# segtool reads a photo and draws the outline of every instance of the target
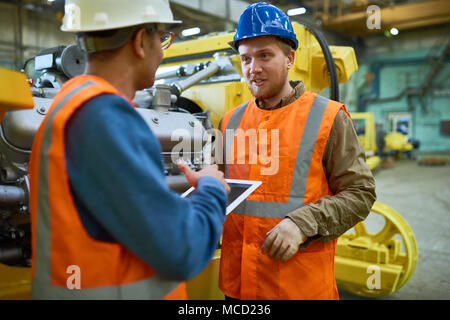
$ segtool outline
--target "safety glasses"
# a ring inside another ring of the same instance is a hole
[[[174,37],[174,33],[169,31],[162,31],[162,34],[160,39],[162,51],[168,49],[171,45],[173,41]]]
[[[161,35],[160,41],[162,50],[169,48],[173,41],[174,37],[174,33],[169,31],[164,31],[159,28],[163,25],[157,24],[149,24],[145,26],[145,28],[150,35],[154,32],[160,31]]]

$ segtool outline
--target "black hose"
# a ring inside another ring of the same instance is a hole
[[[306,29],[312,33],[319,43],[325,58],[327,66],[329,76],[330,80],[330,99],[332,100],[339,101],[339,85],[336,68],[334,60],[326,40],[322,33],[315,29],[311,26],[304,22],[300,22]]]

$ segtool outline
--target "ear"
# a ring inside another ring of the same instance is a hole
[[[287,56],[288,61],[287,64],[288,69],[290,69],[293,65],[295,61],[295,50],[291,50]]]
[[[133,49],[133,52],[140,58],[145,58],[145,54],[146,38],[146,30],[144,29],[139,29],[131,40],[131,44]]]

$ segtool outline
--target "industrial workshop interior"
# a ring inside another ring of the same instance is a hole
[[[246,80],[244,52],[256,38],[267,35],[289,44],[295,58],[287,74],[290,81],[302,81],[307,94],[332,100],[347,111],[358,140],[365,153],[364,162],[375,181],[376,197],[368,215],[327,243],[313,240],[309,246],[330,246],[334,252],[334,282],[328,285],[335,288],[339,300],[450,300],[450,113],[450,2],[446,0],[286,0],[261,2],[250,0],[150,0],[128,1],[110,0],[111,8],[102,5],[106,0],[0,0],[0,300],[59,299],[70,299],[71,291],[82,291],[92,285],[92,292],[80,299],[119,299],[103,287],[96,288],[95,283],[106,283],[102,276],[89,278],[83,264],[80,275],[77,261],[59,273],[51,271],[73,251],[77,257],[99,259],[98,269],[116,259],[121,267],[108,273],[125,279],[111,278],[111,286],[120,292],[130,291],[130,281],[158,279],[158,269],[134,254],[132,248],[115,240],[94,240],[83,230],[85,221],[76,214],[79,202],[74,203],[67,179],[72,183],[73,171],[65,168],[63,155],[69,144],[59,139],[58,132],[66,133],[55,124],[62,111],[64,88],[75,88],[72,79],[88,73],[87,64],[99,57],[88,41],[92,30],[101,32],[107,29],[75,29],[88,17],[106,25],[111,22],[108,10],[123,6],[121,21],[139,10],[131,7],[147,5],[147,16],[169,15],[172,23],[152,23],[164,27],[161,38],[162,56],[150,87],[141,87],[129,100],[159,143],[161,176],[167,193],[191,207],[197,192],[192,192],[192,199],[185,195],[191,185],[178,163],[181,158],[193,173],[213,164],[219,150],[211,147],[225,131],[221,123],[227,119],[229,128],[240,108],[230,117],[228,113],[243,104],[246,113],[259,108],[253,94]],[[237,254],[224,247],[233,233],[229,231],[218,236],[217,246],[208,253],[208,260],[200,270],[186,272],[183,287],[188,300],[263,299],[263,294],[247,295],[251,290],[263,290],[268,299],[303,299],[301,295],[272,296],[270,285],[241,271],[232,270],[232,275],[221,275],[221,261],[229,269],[233,267],[231,260],[251,249],[233,247]],[[269,199],[253,201],[264,187],[263,183],[239,195],[239,206],[228,215],[221,213],[221,221],[242,221],[242,229],[258,226],[257,218],[235,213],[242,205]],[[242,18],[247,13],[256,15],[262,4],[277,14],[260,34],[240,36],[239,32],[261,22],[253,16],[248,22]],[[272,31],[287,27],[277,21],[289,17],[298,46]],[[180,130],[190,135],[189,153],[181,153],[176,135]],[[239,161],[224,174],[232,190],[228,195],[228,206],[234,189],[229,178],[237,179]],[[259,268],[253,257],[233,265],[243,269],[246,264]],[[266,235],[266,230],[254,256],[273,262],[259,249]],[[73,233],[76,238],[62,253],[57,252]],[[104,208],[120,207],[121,198],[101,200],[115,204]],[[273,269],[265,271],[266,279],[279,266],[285,262],[277,261]],[[255,281],[256,285],[244,293],[245,281]],[[56,215],[55,210],[66,202],[68,210]],[[48,286],[49,296],[39,296],[39,290]],[[99,170],[109,162],[89,163]],[[160,205],[147,207],[149,218]],[[124,46],[131,45],[140,34],[139,30]],[[298,221],[281,214],[279,221]],[[51,236],[44,237],[46,218]],[[321,196],[336,197],[329,188]],[[128,219],[133,219],[134,206],[128,210]],[[120,179],[130,179],[126,173],[117,173]],[[158,293],[150,293],[148,299],[159,299]],[[47,200],[42,205],[41,192],[46,193]],[[135,201],[141,201],[142,194],[135,194]],[[133,135],[133,126],[128,126],[129,136]],[[109,150],[112,158],[119,150]],[[175,241],[167,234],[167,244]],[[225,264],[222,251],[229,255]],[[42,210],[50,216],[38,216]],[[278,280],[285,284],[294,279]],[[64,15],[73,14],[71,22]],[[69,126],[66,118],[60,125]],[[176,205],[166,204],[171,211]],[[298,155],[303,154],[301,142]],[[328,299],[324,294],[316,299]],[[296,255],[303,250],[301,244]]]

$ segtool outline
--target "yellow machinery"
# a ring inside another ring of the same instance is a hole
[[[220,258],[221,251],[219,248],[214,254],[214,255],[210,262],[201,273],[191,280],[187,282],[187,292],[189,299],[194,300],[223,300],[224,296],[218,287],[219,276]]]
[[[385,152],[396,151],[402,153],[400,152],[405,152],[409,151],[413,149],[413,145],[412,144],[408,142],[408,136],[405,135],[399,132],[391,132],[385,136]]]
[[[11,267],[0,263],[0,300],[27,300],[31,298],[31,272],[30,268],[24,267]]]
[[[26,75],[22,73],[6,69],[0,67],[0,122],[2,121],[4,113],[12,110],[21,109],[31,109],[35,106],[32,98],[32,94],[28,84]],[[21,83],[23,85],[17,85]]]
[[[25,74],[0,67],[0,123],[3,118],[4,113],[9,111],[23,109],[31,109],[34,107],[34,103],[29,85]],[[0,299],[8,298],[9,299],[30,299],[30,269],[25,267],[11,267],[0,263]]]
[[[376,150],[377,151],[375,126],[374,115],[373,113],[350,113],[351,117],[355,124],[355,128],[359,139],[366,152],[366,162],[369,168],[372,170],[376,169],[380,163],[380,157],[375,155]]]
[[[363,221],[353,228],[355,232],[342,235],[338,240],[335,258],[335,274],[337,282],[345,289],[355,294],[366,297],[380,297],[388,295],[400,289],[413,275],[418,260],[418,250],[414,235],[408,224],[398,212],[386,205],[376,202],[371,211],[384,217],[385,223],[381,230],[375,233],[368,233]]]
[[[382,296],[394,292],[404,285],[413,273],[417,259],[417,251],[413,233],[401,216],[386,205],[376,203],[371,211],[386,218],[386,227],[378,234],[368,234],[362,222],[354,227],[356,233],[347,233],[339,238],[335,259],[336,280],[342,287],[356,294],[372,297]],[[245,82],[241,81],[242,74],[238,55],[230,49],[227,42],[231,41],[233,33],[215,35],[191,41],[176,43],[167,51],[157,76],[158,82],[170,83],[177,80],[179,74],[189,74],[190,70],[208,68],[216,62],[222,65],[223,60],[227,62],[228,66],[220,68],[222,73],[205,77],[195,86],[185,86],[186,90],[179,90],[189,112],[208,111],[213,126],[217,128],[219,122],[225,112],[250,99],[251,95]],[[296,53],[295,64],[289,74],[291,80],[302,80],[307,90],[320,93],[330,84],[326,60],[320,45],[313,33],[303,26],[294,22],[293,26],[301,45]],[[218,287],[220,247],[209,264],[198,276],[187,282],[188,296],[192,299],[223,299],[224,297]],[[21,299],[30,297],[30,268],[12,267],[0,264],[0,299]],[[336,67],[338,81],[342,83],[347,81],[358,68],[353,48],[330,46]],[[379,267],[380,285],[375,281],[375,289],[367,289],[369,275],[366,270],[372,266]],[[393,238],[395,234],[399,234],[404,242]],[[26,83],[18,82],[19,87]]]
[[[374,154],[378,151],[378,147],[376,143],[376,132],[375,127],[374,114],[369,112],[356,112],[350,114],[355,124],[355,128],[359,138],[366,152],[366,161],[370,169],[373,170],[380,164],[380,158]],[[408,142],[408,136],[398,132],[391,132],[384,137],[385,144],[384,153],[398,152],[400,153],[409,151],[413,149],[413,145]]]

